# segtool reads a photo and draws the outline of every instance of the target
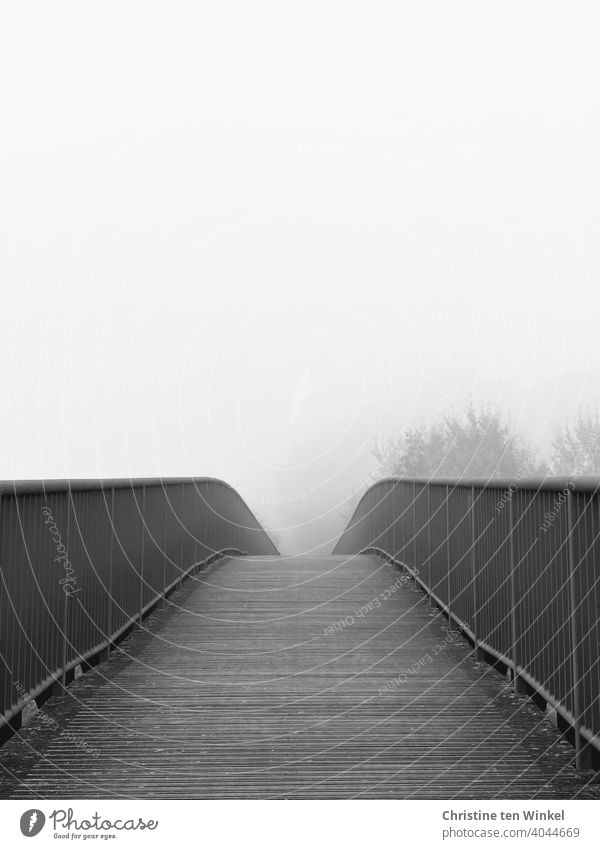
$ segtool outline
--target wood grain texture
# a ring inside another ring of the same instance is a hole
[[[473,658],[467,643],[401,574],[375,557],[230,558],[193,577],[118,648],[109,660],[75,681],[66,695],[47,702],[29,725],[0,751],[1,795],[13,798],[328,798],[597,798],[597,787],[573,768],[573,750],[528,699],[512,695],[506,678]],[[60,730],[49,729],[51,718]]]

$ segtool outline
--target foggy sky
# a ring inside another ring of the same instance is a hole
[[[23,4],[6,10],[0,40],[2,139],[2,329],[0,345],[3,393],[1,478],[215,475],[231,482],[290,550],[330,544],[344,501],[363,485],[374,463],[369,453],[374,437],[394,433],[469,397],[499,405],[532,440],[547,446],[554,423],[600,395],[599,358],[599,10],[596,3],[473,3],[287,4],[57,4]]]

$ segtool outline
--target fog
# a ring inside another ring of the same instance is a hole
[[[83,4],[16,4],[5,12],[0,44],[2,137],[2,331],[0,335],[2,478],[201,475],[221,476],[237,488],[287,552],[331,549],[347,499],[364,487],[376,463],[370,452],[375,437],[393,434],[468,398],[498,405],[522,432],[545,449],[557,423],[600,395],[599,278],[599,7],[593,3],[471,3],[303,4],[294,10],[284,4]]]

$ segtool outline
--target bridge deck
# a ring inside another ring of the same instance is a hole
[[[464,640],[456,635],[448,642],[447,621],[389,565],[373,557],[227,559],[191,579],[120,646],[110,660],[75,681],[67,695],[48,701],[17,738],[13,738],[0,753],[2,795],[14,797],[95,798],[410,798],[566,798],[592,795],[585,779],[572,768],[573,750],[527,699],[512,696],[503,676],[473,659]],[[51,720],[59,723],[63,734],[51,729]]]

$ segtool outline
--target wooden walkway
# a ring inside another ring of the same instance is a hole
[[[231,558],[192,578],[117,648],[110,660],[74,681],[67,695],[48,701],[27,726],[0,751],[0,792],[3,797],[82,798],[546,798],[597,797],[597,792],[572,768],[573,750],[528,699],[513,696],[505,678],[473,657],[467,644],[393,566],[370,556],[311,558]]]

